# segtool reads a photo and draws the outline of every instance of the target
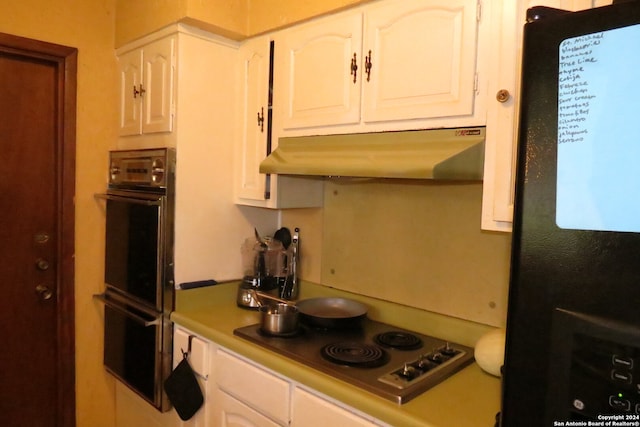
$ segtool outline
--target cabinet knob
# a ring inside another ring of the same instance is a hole
[[[357,56],[355,52],[351,61],[350,71],[351,70],[350,74],[353,76],[353,83],[355,84],[357,81],[357,68],[358,70],[357,61]]]
[[[367,75],[367,81],[370,81],[370,76],[372,65],[372,60],[371,62],[372,57],[372,53],[370,49],[368,52],[368,54],[365,58],[365,71]]]
[[[257,122],[261,132],[264,132],[264,109],[265,108],[261,107],[261,111],[257,113]]]
[[[511,98],[511,96],[508,90],[504,89],[502,89],[498,91],[496,95],[496,98],[498,102],[503,103],[507,101]]]

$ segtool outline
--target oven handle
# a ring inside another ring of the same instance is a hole
[[[151,200],[120,196],[110,194],[101,193],[93,195],[96,198],[108,200],[119,201],[130,203],[151,206],[161,206],[161,197]]]
[[[92,297],[103,302],[107,306],[132,319],[146,327],[153,326],[161,324],[162,320],[160,317],[150,321],[134,313],[119,305],[114,303],[106,297],[105,293],[101,294],[96,294]]]

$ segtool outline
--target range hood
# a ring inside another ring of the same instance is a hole
[[[467,128],[442,129],[339,135],[292,137],[280,138],[278,146],[260,165],[260,173],[299,175],[419,179],[454,180],[482,180],[483,174],[485,127]]]

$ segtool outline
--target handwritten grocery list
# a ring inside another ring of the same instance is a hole
[[[635,232],[640,232],[640,34],[640,25],[625,27],[566,39],[559,46],[558,101],[558,149],[556,211],[556,222],[559,227],[571,229]]]

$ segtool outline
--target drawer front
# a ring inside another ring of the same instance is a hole
[[[351,411],[344,407],[340,406],[312,393],[296,387],[294,392],[291,427],[301,427],[313,425],[332,426],[369,427],[374,427],[380,425],[372,421],[366,419]]]
[[[258,367],[226,351],[218,350],[216,356],[216,381],[219,388],[225,391],[247,405],[275,420],[282,423],[288,423],[290,399],[290,386],[289,382]]]

